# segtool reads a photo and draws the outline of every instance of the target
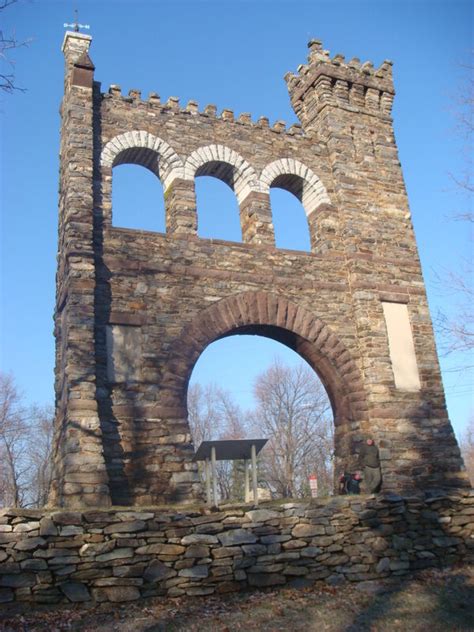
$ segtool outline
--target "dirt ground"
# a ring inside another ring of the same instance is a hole
[[[455,569],[422,571],[414,577],[387,582],[369,582],[329,586],[320,582],[307,586],[206,597],[152,598],[134,603],[40,607],[22,606],[22,612],[17,606],[0,609],[0,630],[7,632],[49,631],[118,632],[231,632],[239,630],[279,631],[382,632],[454,632],[464,630],[474,631],[474,567],[465,567]]]

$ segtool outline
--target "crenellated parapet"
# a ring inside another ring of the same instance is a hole
[[[310,130],[319,112],[328,105],[335,106],[355,112],[360,112],[385,118],[390,117],[395,93],[392,78],[392,61],[386,60],[376,69],[370,61],[363,63],[356,57],[347,62],[342,54],[337,54],[331,58],[329,51],[323,49],[322,41],[313,39],[308,44],[309,51],[308,64],[299,66],[296,75],[290,72],[285,75],[292,105],[305,130]]]
[[[102,94],[102,99],[113,99],[121,102],[144,106],[158,112],[179,115],[184,117],[197,116],[206,119],[218,119],[229,123],[257,128],[265,128],[277,134],[288,134],[292,136],[303,136],[304,132],[300,124],[292,124],[289,128],[284,120],[276,120],[271,126],[269,119],[261,115],[257,120],[253,120],[250,112],[244,112],[236,115],[232,109],[224,107],[219,114],[216,104],[208,104],[201,109],[197,101],[191,100],[182,108],[179,97],[169,96],[166,101],[162,101],[159,95],[155,92],[150,92],[147,99],[142,99],[141,91],[137,89],[130,89],[126,95],[122,93],[120,85],[112,84],[106,93]]]

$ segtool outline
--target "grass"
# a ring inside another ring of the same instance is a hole
[[[288,588],[205,597],[153,598],[126,604],[110,604],[44,607],[34,610],[25,604],[21,609],[0,615],[0,629],[6,632],[55,631],[69,630],[87,632],[231,632],[242,630],[275,632],[279,631],[344,632],[452,632],[468,630],[474,631],[474,569],[467,566],[455,569],[423,571],[413,577],[387,582],[368,582],[330,586],[320,582],[300,588]]]

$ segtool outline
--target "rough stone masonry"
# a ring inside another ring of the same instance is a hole
[[[102,601],[123,602],[151,596],[205,595],[280,585],[311,585],[319,579],[333,583],[350,582],[395,581],[416,570],[472,561],[474,518],[474,492],[458,491],[454,494],[423,499],[422,495],[406,497],[390,494],[382,496],[343,496],[271,505],[258,509],[247,506],[228,507],[219,512],[186,509],[179,513],[161,508],[93,509],[75,511],[8,509],[0,511],[0,603],[17,602],[44,603]]]
[[[66,66],[62,118],[60,163],[59,240],[55,321],[56,379],[55,474],[50,504],[72,508],[151,505],[163,502],[190,502],[201,494],[187,419],[186,390],[193,366],[207,345],[227,335],[254,334],[272,338],[292,348],[316,370],[329,394],[334,413],[336,468],[353,468],[358,445],[370,434],[380,447],[385,490],[402,493],[415,489],[469,487],[447,412],[424,285],[390,116],[394,93],[391,61],[375,69],[371,63],[329,54],[316,39],[309,43],[309,62],[286,76],[291,102],[301,124],[287,129],[283,122],[253,121],[248,113],[237,116],[227,108],[218,115],[213,104],[202,109],[192,100],[183,108],[173,96],[164,104],[154,92],[145,101],[137,89],[124,96],[117,85],[102,94],[89,54],[90,36],[67,32],[63,44]],[[111,197],[114,166],[130,162],[151,170],[164,186],[167,231],[163,234],[114,227]],[[194,178],[204,175],[217,177],[232,187],[239,204],[243,243],[198,238]],[[269,192],[272,186],[288,190],[300,200],[307,216],[312,252],[297,252],[275,248]]]

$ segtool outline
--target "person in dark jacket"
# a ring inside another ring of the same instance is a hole
[[[347,493],[352,495],[356,494],[360,494],[361,489],[360,491],[361,476],[359,472],[355,472],[355,473],[351,475],[346,485]]]
[[[348,493],[347,488],[348,483],[351,477],[351,474],[346,471],[345,471],[340,475],[339,480],[339,494],[344,495]]]
[[[379,491],[382,482],[381,475],[379,451],[373,439],[369,438],[361,447],[359,454],[359,463],[363,469],[364,485],[366,489],[370,494]]]

